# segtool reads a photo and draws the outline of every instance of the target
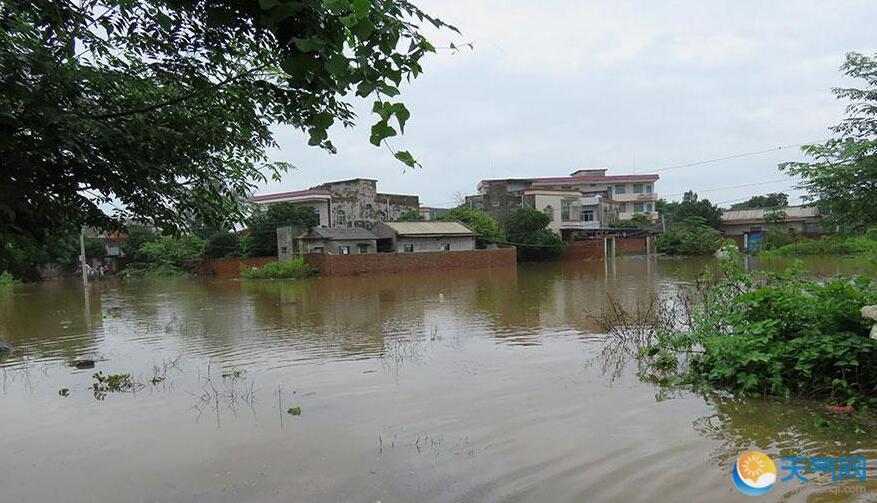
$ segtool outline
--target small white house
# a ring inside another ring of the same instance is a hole
[[[458,221],[413,221],[409,222],[379,222],[370,230],[377,238],[377,251],[406,253],[419,252],[456,251],[474,250],[477,246],[475,241],[477,233]]]

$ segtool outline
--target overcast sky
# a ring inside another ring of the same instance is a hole
[[[462,38],[438,33],[431,38],[435,46],[472,41],[475,49],[453,54],[444,50],[424,61],[425,74],[403,89],[402,99],[413,113],[404,136],[393,140],[395,148],[410,150],[424,167],[405,170],[386,149],[374,148],[368,141],[370,101],[360,106],[360,125],[354,129],[333,128],[330,136],[340,151],[334,156],[306,145],[307,137],[289,128],[277,128],[278,149],[271,157],[297,165],[281,182],[266,184],[263,191],[294,190],[337,179],[361,177],[377,178],[379,191],[419,194],[423,205],[452,206],[457,192],[472,194],[481,178],[565,175],[578,168],[607,167],[610,174],[654,172],[672,166],[825,139],[830,126],[842,118],[844,104],[833,99],[830,88],[849,84],[838,71],[846,51],[873,52],[877,47],[877,4],[873,1],[708,1],[620,2],[481,0],[415,0],[419,7],[461,28]],[[779,162],[802,158],[796,147],[774,152],[662,172],[656,189],[660,196],[675,200],[688,188],[724,205],[760,192],[787,191],[797,199],[794,183],[776,169]],[[745,183],[752,186],[712,190]]]

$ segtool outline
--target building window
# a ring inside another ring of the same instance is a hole
[[[335,225],[338,226],[342,226],[346,224],[346,216],[344,211],[340,209],[338,209],[335,213]]]
[[[441,246],[441,250],[444,251],[450,251],[450,243],[442,243]]]
[[[652,203],[645,203],[645,212],[651,213],[652,211],[653,213],[653,207]]]
[[[647,194],[651,194],[653,191],[653,185],[650,183],[646,184],[645,185],[645,193]]]
[[[619,184],[614,186],[614,190],[615,194],[625,194],[626,190],[626,186],[623,184]]]
[[[570,217],[570,200],[561,200],[561,221],[569,221]]]
[[[627,211],[627,203],[620,203],[618,206],[618,211],[621,213],[626,213]]]
[[[497,200],[492,200],[492,206],[496,208],[499,207],[500,207],[500,202],[497,198]]]
[[[286,246],[282,246],[280,249],[280,253],[283,254],[287,254],[288,252],[288,247]]]
[[[350,254],[350,247],[348,246],[338,246],[338,253],[342,255]]]
[[[381,221],[386,221],[388,220],[386,211],[380,210],[378,212],[378,219]]]
[[[367,244],[362,243],[357,245],[358,246],[358,250],[360,254],[367,254],[369,251],[369,245]]]
[[[549,218],[549,222],[553,222],[554,220],[554,211],[552,206],[548,205],[543,209],[543,213]]]
[[[320,246],[315,246],[311,248],[311,252],[314,253],[323,253],[324,249],[324,247]]]
[[[632,193],[639,194],[643,193],[643,184],[641,183],[636,183],[634,184],[633,185],[633,189]]]
[[[403,247],[403,251],[407,253],[414,252],[414,245],[412,244],[404,244]]]
[[[583,210],[581,216],[583,221],[587,222],[591,222],[595,220],[594,215],[594,211],[592,210]]]
[[[644,207],[643,203],[634,203],[633,205],[633,209],[634,213],[642,213],[644,208]]]

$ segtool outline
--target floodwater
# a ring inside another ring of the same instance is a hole
[[[639,380],[632,365],[614,359],[594,319],[610,295],[629,307],[695,279],[709,261],[630,258],[476,271],[447,271],[321,279],[293,282],[248,282],[209,280],[99,281],[85,290],[74,281],[19,286],[0,296],[0,336],[21,350],[0,365],[0,502],[161,502],[668,501],[750,501],[732,486],[731,467],[737,453],[758,448],[773,456],[864,456],[871,459],[867,483],[833,483],[825,476],[808,483],[780,482],[764,500],[860,501],[877,495],[877,438],[874,431],[855,431],[819,418],[828,414],[822,405],[733,399],[659,387]],[[130,373],[138,384],[132,392],[95,393],[93,373]],[[838,259],[813,259],[808,265],[816,276],[867,272],[867,264]],[[95,369],[75,369],[72,361],[96,359]],[[302,410],[297,417],[286,412],[294,406]]]

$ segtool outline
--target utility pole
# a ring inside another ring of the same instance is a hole
[[[86,266],[87,268],[86,260],[84,235],[85,227],[83,226],[80,233],[80,259],[82,271],[83,286],[87,286],[88,282],[88,276]]]

